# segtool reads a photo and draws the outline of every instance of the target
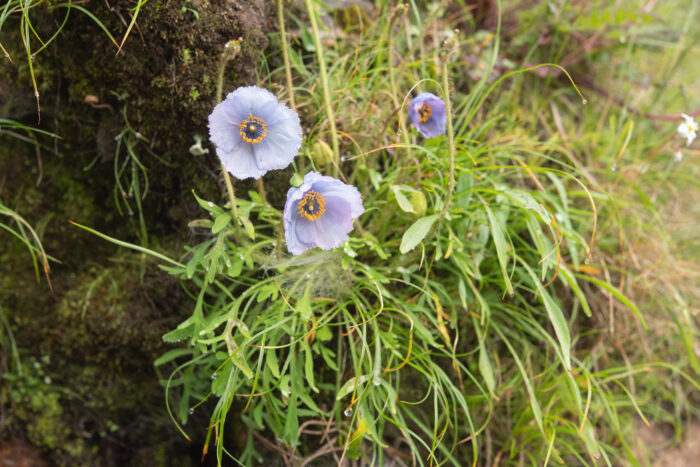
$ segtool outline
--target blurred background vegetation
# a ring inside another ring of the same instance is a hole
[[[464,363],[482,383],[484,394],[467,396],[479,426],[480,446],[473,448],[468,438],[455,439],[452,462],[475,462],[479,465],[636,463],[666,465],[700,457],[687,442],[697,430],[699,393],[698,305],[700,297],[698,142],[688,147],[676,133],[680,112],[700,114],[700,13],[697,1],[410,1],[402,14],[391,1],[315,2],[322,26],[321,41],[329,72],[338,129],[351,137],[341,139],[344,172],[373,179],[372,205],[399,212],[393,219],[373,213],[367,230],[379,238],[380,247],[399,255],[391,226],[412,225],[411,213],[400,213],[388,187],[417,180],[414,170],[375,177],[383,165],[358,167],[352,156],[403,140],[400,126],[401,100],[419,79],[441,79],[435,59],[455,28],[461,30],[449,72],[456,127],[466,129],[458,143],[463,168],[475,157],[486,171],[477,183],[462,177],[456,191],[463,195],[477,187],[492,207],[511,204],[526,213],[530,198],[560,208],[565,217],[554,216],[567,237],[562,267],[582,277],[578,291],[558,279],[553,293],[571,328],[573,375],[593,424],[578,426],[555,347],[526,320],[506,297],[499,252],[485,243],[484,282],[475,286],[492,306],[493,329],[488,346],[475,334],[465,336]],[[207,117],[214,105],[219,59],[226,43],[241,36],[241,53],[224,69],[224,90],[257,83],[288,99],[281,42],[289,47],[298,109],[308,140],[301,152],[310,157],[314,141],[328,140],[315,44],[304,2],[285,2],[287,36],[280,38],[277,2],[182,0],[63,2],[44,0],[7,0],[0,8],[0,310],[0,459],[18,459],[32,465],[217,465],[216,456],[201,457],[210,415],[199,410],[187,416],[188,442],[165,411],[163,380],[170,374],[153,363],[174,346],[161,338],[189,315],[194,305],[187,284],[157,267],[157,262],[77,229],[70,220],[179,259],[185,248],[211,236],[187,224],[202,215],[191,190],[204,199],[225,203],[218,163],[207,141]],[[301,448],[278,447],[272,432],[259,431],[257,452],[275,465],[337,462],[312,435],[303,436]],[[542,248],[527,245],[529,225],[512,221],[506,229],[510,245],[536,272],[553,272],[538,262]],[[476,295],[457,288],[459,270],[437,265],[436,290],[458,303]],[[229,416],[236,427],[228,435],[228,448],[238,456],[252,440],[240,402]],[[281,208],[293,169],[266,176],[268,202]],[[411,457],[399,434],[386,430],[387,462],[410,465]],[[523,303],[542,308],[529,277],[514,283]],[[409,282],[421,276],[415,251],[395,273]],[[584,104],[561,69],[544,67],[498,79],[541,63],[557,63],[568,71],[586,98]],[[419,181],[434,161],[414,151]],[[549,440],[538,431],[533,399],[542,407]],[[508,214],[498,209],[495,220],[483,210],[483,225],[507,224]],[[422,183],[432,206],[441,186]],[[255,188],[251,181],[236,184],[238,194]],[[482,317],[462,310],[456,322]],[[459,239],[472,234],[452,223]],[[394,66],[399,89],[386,76]],[[483,96],[483,104],[469,107],[470,99]],[[478,349],[487,349],[488,372]],[[438,155],[445,147],[424,143]],[[468,213],[471,199],[460,206]]]

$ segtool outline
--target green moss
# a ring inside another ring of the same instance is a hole
[[[80,459],[80,463],[89,464],[95,461],[93,455],[94,451],[85,440],[79,437],[71,423],[71,419],[63,407],[65,391],[60,387],[55,386],[45,370],[45,365],[31,357],[23,363],[21,369],[15,369],[15,373],[9,372],[5,374],[5,386],[8,390],[1,402],[14,406],[9,424],[21,424],[25,429],[26,437],[34,446],[60,454],[54,458],[56,465],[73,465],[69,458]],[[51,363],[47,355],[43,358],[44,364]],[[68,453],[67,457],[59,453]]]

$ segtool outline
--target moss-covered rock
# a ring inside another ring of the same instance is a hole
[[[3,23],[1,42],[14,61],[0,58],[0,116],[59,135],[61,139],[17,130],[0,132],[0,199],[36,226],[48,253],[61,261],[52,263],[53,294],[42,277],[39,286],[25,245],[0,230],[0,306],[12,331],[19,359],[0,359],[3,414],[0,439],[27,439],[57,465],[188,465],[201,455],[201,444],[185,442],[165,413],[163,391],[152,364],[167,349],[160,336],[180,322],[192,303],[174,279],[124,251],[114,257],[116,247],[69,224],[70,219],[136,244],[142,242],[136,198],[144,194],[141,207],[150,245],[162,251],[177,251],[189,234],[186,221],[201,214],[189,191],[193,189],[212,200],[223,195],[218,184],[218,162],[212,154],[193,157],[188,150],[195,134],[206,135],[207,116],[215,104],[215,76],[220,55],[226,42],[242,37],[242,51],[226,68],[223,91],[255,82],[260,56],[269,43],[266,34],[275,23],[272,2],[217,0],[152,0],[144,4],[120,52],[91,17],[73,8],[60,35],[31,61],[41,98],[41,122],[37,117],[29,66],[22,46],[19,15],[13,15]],[[82,4],[121,42],[134,11],[132,0],[114,0]],[[48,0],[29,10],[33,26],[44,41],[51,37],[63,20],[67,10]],[[134,169],[141,191],[133,192]]]

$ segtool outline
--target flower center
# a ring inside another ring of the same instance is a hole
[[[418,109],[419,121],[420,123],[424,123],[428,121],[428,120],[432,114],[432,109],[430,105],[426,102],[424,102],[422,106]]]
[[[267,134],[266,125],[265,121],[261,118],[252,116],[250,113],[249,117],[239,124],[240,137],[246,142],[252,144],[260,143]]]
[[[313,190],[308,190],[298,204],[298,213],[304,218],[310,221],[314,221],[320,218],[325,211],[326,202],[323,196]]]

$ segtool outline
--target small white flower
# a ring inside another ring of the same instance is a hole
[[[690,146],[697,135],[698,129],[698,124],[693,118],[686,114],[681,114],[684,120],[684,122],[679,125],[677,130],[680,135],[687,139],[687,145]]]
[[[683,155],[680,149],[677,149],[674,154],[674,159],[676,162],[680,162],[683,158]]]

